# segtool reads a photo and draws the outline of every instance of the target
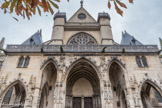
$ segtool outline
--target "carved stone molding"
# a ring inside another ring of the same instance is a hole
[[[36,77],[34,77],[33,74],[30,78],[28,86],[32,93],[33,92],[34,92],[36,85]]]
[[[0,89],[3,91],[0,91],[0,97],[1,97],[7,88],[7,87],[11,87],[18,83],[19,82],[21,82],[23,85],[27,93],[28,91],[27,86],[28,86],[26,81],[22,78],[21,77],[22,74],[20,72],[17,77],[18,78],[14,78],[14,80],[10,81],[7,83],[6,82],[2,90],[2,88]]]
[[[117,61],[117,63],[120,63],[125,69],[126,63],[121,60],[118,56],[110,56],[112,57],[108,60],[108,64],[109,64],[114,61]]]
[[[65,56],[60,56],[59,62],[58,65],[58,70],[62,72],[63,72],[64,75],[66,73],[66,69],[65,58],[66,60]]]
[[[155,45],[141,45],[143,46],[137,45],[42,45],[44,46],[40,45],[41,46],[37,45],[7,45],[6,52],[8,53],[6,54],[11,53],[16,53],[14,52],[21,53],[21,52],[28,53],[34,53],[34,52],[38,53],[42,53],[42,50],[40,49],[43,49],[43,52],[46,53],[61,53],[61,46],[64,52],[65,53],[74,52],[72,53],[89,52],[94,53],[99,52],[97,53],[102,53],[103,48],[105,48],[105,52],[108,53],[123,53],[123,49],[125,49],[125,53],[156,53],[159,51],[158,47]]]
[[[158,80],[152,77],[144,77],[138,84],[139,89],[141,89],[143,84],[148,81],[149,82],[150,80],[150,82],[155,84],[155,86],[159,87],[162,91],[162,85],[161,87],[160,81],[156,81]],[[153,84],[153,86],[154,86],[154,85]]]
[[[41,69],[45,66],[43,65],[47,65],[45,64],[49,62],[49,61],[53,62],[56,68],[58,67],[58,61],[52,56],[50,56],[42,62],[40,66],[40,70]]]
[[[63,91],[61,89],[63,85],[62,82],[56,82],[55,86],[54,95],[54,99],[57,100],[62,100],[63,98]]]
[[[134,102],[135,102],[135,106],[139,106],[139,103],[138,94],[133,94]]]
[[[0,85],[5,84],[6,84],[6,82],[8,78],[8,74],[5,76],[0,77]]]

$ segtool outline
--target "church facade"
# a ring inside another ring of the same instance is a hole
[[[97,21],[84,9],[81,4],[81,8],[68,20],[66,18],[66,13],[60,12],[56,13],[54,17],[54,25],[51,40],[44,42],[42,40],[41,30],[36,33],[20,45],[8,45],[5,52],[7,56],[5,58],[0,71],[0,108],[162,108],[162,65],[159,58],[159,48],[155,45],[144,45],[125,31],[122,35],[122,39],[121,44],[116,43],[113,38],[110,22],[111,19],[108,13],[99,13]]]

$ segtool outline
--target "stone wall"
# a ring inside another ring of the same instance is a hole
[[[55,86],[55,90],[56,88],[58,90],[54,92],[55,100],[54,99],[55,106],[54,104],[55,108],[65,108],[65,102],[66,80],[69,72],[75,62],[83,59],[88,62],[91,63],[92,67],[94,67],[97,73],[100,80],[101,100],[102,104],[102,108],[108,108],[106,107],[112,108],[112,98],[113,98],[108,85],[110,81],[109,76],[109,68],[112,63],[115,62],[119,64],[124,72],[124,76],[126,83],[126,92],[127,106],[129,106],[129,108],[142,108],[142,106],[140,94],[140,90],[143,83],[147,80],[151,81],[157,85],[161,90],[162,88],[162,66],[159,60],[159,59],[158,55],[154,54],[150,55],[146,55],[147,60],[148,64],[148,67],[143,68],[139,68],[136,63],[135,59],[136,55],[127,55],[129,54],[117,55],[113,56],[102,54],[98,54],[86,56],[85,57],[83,53],[81,56],[77,55],[70,53],[72,54],[56,55],[49,55],[51,56],[40,54],[29,54],[30,60],[29,66],[26,68],[17,68],[18,60],[19,62],[19,57],[23,55],[24,54],[18,54],[15,56],[7,56],[7,57],[3,65],[3,67],[0,73],[0,89],[1,87],[0,92],[1,103],[4,96],[5,91],[7,87],[12,85],[17,81],[21,81],[24,85],[27,94],[26,99],[26,103],[28,107],[34,108],[38,108],[39,104],[41,88],[41,81],[43,70],[49,62],[53,62],[56,67],[57,71],[57,78]],[[57,95],[60,94],[59,96],[55,96],[56,94]],[[60,85],[61,86],[56,86],[56,85]]]

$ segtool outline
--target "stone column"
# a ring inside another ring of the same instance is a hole
[[[84,108],[84,97],[82,95],[81,100],[81,107]]]
[[[40,91],[40,88],[36,88],[33,97],[32,97],[32,107],[31,108],[39,108],[39,104],[40,104],[41,93],[40,92],[42,92]],[[31,101],[31,100],[30,100]],[[31,102],[30,102],[31,103]]]
[[[54,95],[54,108],[60,108],[64,107],[62,106],[63,102],[63,96],[62,87],[62,83],[60,82],[56,82],[55,86]]]
[[[65,104],[64,100],[66,96],[65,95],[63,91],[63,86],[62,77],[63,73],[64,73],[62,69],[63,67],[61,69],[61,67],[58,69],[56,83],[55,82],[54,96],[54,108],[65,108]]]
[[[111,85],[110,81],[106,82],[104,82],[104,86],[103,95],[103,99],[102,102],[103,100],[102,104],[103,102],[102,107],[105,108],[113,108],[113,96],[112,92]]]
[[[135,104],[133,96],[132,87],[132,85],[130,84],[128,72],[123,75],[125,75],[124,79],[125,77],[125,87],[126,93],[125,91],[127,105],[128,108],[135,108]]]

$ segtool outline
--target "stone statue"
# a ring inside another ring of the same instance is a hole
[[[104,99],[107,100],[108,98],[108,92],[106,91],[104,91]]]
[[[59,97],[59,88],[57,86],[54,91],[54,99],[58,99]]]
[[[33,97],[34,96],[30,95],[29,100],[29,106],[32,106]]]
[[[135,106],[138,106],[139,105],[138,98],[137,94],[134,94],[134,96]]]
[[[113,97],[112,90],[110,89],[108,89],[108,99],[112,99]]]
[[[130,100],[128,94],[126,99],[127,103],[127,107],[130,108]]]

